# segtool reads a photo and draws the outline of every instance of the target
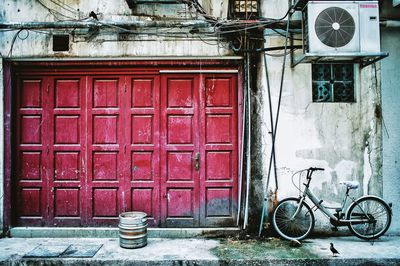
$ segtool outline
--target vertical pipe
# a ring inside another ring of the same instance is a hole
[[[264,196],[262,212],[259,228],[259,236],[261,236],[262,230],[262,226],[264,221],[265,209],[267,208],[268,204],[268,197],[267,192],[269,185],[271,172],[272,162],[274,165],[274,172],[276,176],[276,166],[275,145],[274,147],[275,138],[274,131],[275,133],[274,126],[273,112],[272,105],[272,100],[270,84],[268,68],[267,61],[267,56],[265,52],[264,53],[263,57],[264,59],[264,65],[266,76],[266,80],[268,96],[269,105],[270,121],[271,133],[270,131],[272,142],[271,154],[270,158],[268,171],[267,178],[264,188],[263,193],[264,191]],[[266,213],[266,220],[268,220],[268,210]]]
[[[244,154],[244,145],[245,137],[244,139],[245,129],[245,120],[247,100],[245,90],[243,92],[243,101],[242,122],[242,129],[240,153],[239,174],[238,194],[238,198],[237,219],[237,226],[239,226],[240,217],[242,201],[242,192],[243,174]]]
[[[245,230],[248,224],[249,208],[249,197],[251,178],[251,123],[251,105],[250,82],[250,57],[248,52],[246,55],[246,65],[247,69],[246,70],[247,80],[246,84],[247,98],[247,120],[248,124],[247,133],[247,146],[246,175],[246,202],[245,207],[244,224],[244,228]]]

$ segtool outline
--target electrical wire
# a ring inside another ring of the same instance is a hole
[[[21,39],[19,40],[24,40],[28,38],[29,36],[29,31],[25,29],[21,29],[14,35],[14,36],[11,43],[10,49],[7,56],[9,57],[13,56],[12,55],[13,48],[17,38]],[[24,30],[27,32],[27,35],[24,37],[23,38],[19,36],[21,32],[25,31]]]
[[[75,18],[65,15],[51,8],[44,4],[41,0],[37,0],[38,3],[42,6],[49,11],[49,13],[53,15],[58,21],[64,21],[58,17],[60,16],[66,18],[68,18],[72,20],[75,20]]]
[[[272,28],[271,30],[275,32],[279,35],[285,37],[286,37],[286,35],[282,33],[277,30]],[[302,41],[302,39],[296,38],[289,36],[289,39],[295,40]]]
[[[65,10],[68,12],[69,12],[75,15],[78,13],[73,9],[72,10],[65,7],[65,5],[57,1],[57,2],[53,0],[49,0],[49,1]]]
[[[252,29],[259,28],[261,26],[266,26],[271,25],[276,23],[275,21],[273,22],[258,23],[257,21],[256,25],[251,26],[243,28],[242,28],[235,30],[231,30],[223,31],[222,32],[221,27],[217,28],[220,32],[220,34],[227,34],[240,32],[245,31]]]
[[[219,21],[206,13],[203,8],[197,0],[182,0],[182,2],[194,7],[196,11],[203,15],[213,29],[211,32],[204,32],[193,34],[196,38],[209,45],[218,45],[218,47],[227,48],[222,45],[220,39],[227,34],[244,32],[246,34],[248,30],[270,25],[282,20],[287,17],[291,10],[290,7],[283,17],[276,19],[270,19],[270,21],[265,21],[261,20],[255,21],[227,21],[229,20]],[[163,33],[155,32],[138,32],[134,30],[127,29],[127,28],[99,21],[98,23],[102,26],[112,28],[119,31],[137,35],[145,35],[166,37],[187,39],[189,37],[187,32],[171,32],[171,28],[164,30],[167,31],[168,29],[168,33],[162,32]],[[45,8],[59,21],[83,21],[88,18],[81,19],[77,19],[53,9],[48,6],[41,0],[36,1]],[[49,0],[54,4],[67,11],[75,15],[79,15],[79,12],[74,10],[72,7],[63,3],[59,0]],[[214,44],[204,40],[208,37],[216,37],[218,41]],[[271,56],[283,56],[286,54],[267,54]],[[231,28],[234,27],[237,29],[225,30],[227,28]],[[282,35],[282,33],[275,31],[277,34]],[[59,17],[68,18],[66,20]],[[20,34],[16,34],[17,38]],[[15,41],[16,37],[12,39]],[[209,19],[211,17],[214,19]]]

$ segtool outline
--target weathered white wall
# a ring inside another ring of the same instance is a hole
[[[276,139],[276,155],[278,170],[278,181],[279,189],[277,195],[279,199],[289,196],[297,196],[298,193],[291,182],[291,176],[296,171],[313,166],[326,168],[324,173],[316,172],[311,187],[314,193],[322,199],[328,205],[340,205],[345,191],[339,182],[345,180],[355,180],[360,182],[361,186],[353,195],[369,194],[382,195],[381,142],[381,118],[375,116],[375,109],[380,107],[380,85],[379,70],[372,65],[361,70],[357,66],[355,71],[356,103],[312,103],[311,64],[300,64],[294,68],[290,68],[290,57],[288,56],[286,64],[281,107]],[[262,137],[258,147],[264,152],[262,158],[257,158],[254,163],[263,169],[265,177],[267,173],[271,144],[269,114],[265,77],[265,72],[261,71],[259,85],[261,88],[255,96],[255,104],[259,103],[257,114],[261,114],[263,126],[259,133]],[[268,66],[272,92],[273,110],[277,108],[283,57],[277,57],[267,56]],[[277,0],[263,1],[263,13],[265,17],[279,18],[285,14],[287,9],[287,2]],[[266,47],[283,45],[284,37],[272,37],[267,40]],[[319,215],[318,225],[328,224],[328,220]],[[270,188],[275,189],[274,179],[272,174]],[[255,186],[256,192],[262,193],[261,186]],[[262,71],[264,66],[262,62],[259,67]],[[279,51],[270,53],[283,53]]]
[[[382,50],[389,52],[389,57],[381,61],[382,83],[382,95],[383,117],[385,123],[385,127],[383,131],[383,178],[384,182],[383,191],[383,197],[388,201],[393,203],[393,221],[390,232],[395,233],[400,233],[400,201],[400,139],[399,135],[400,129],[400,121],[399,117],[400,111],[400,78],[399,74],[400,54],[400,29],[383,29],[381,34],[382,38]]]
[[[2,57],[18,58],[23,57],[57,57],[61,58],[70,57],[113,57],[136,56],[221,56],[233,54],[227,48],[227,44],[221,39],[204,36],[200,39],[198,36],[190,34],[188,29],[158,29],[158,35],[179,31],[187,33],[187,35],[177,39],[167,36],[141,35],[137,37],[133,34],[127,37],[129,41],[119,41],[116,28],[105,27],[100,30],[100,33],[88,42],[85,39],[87,30],[63,30],[22,31],[16,39],[11,51],[12,40],[17,31],[0,32],[0,50]],[[125,0],[114,0],[111,5],[108,0],[92,1],[62,0],[65,4],[71,7],[67,10],[47,0],[41,1],[52,9],[51,13],[37,2],[28,0],[19,0],[17,1],[1,1],[0,6],[0,20],[10,22],[49,21],[65,20],[69,17],[76,19],[86,19],[91,11],[95,12],[100,20],[107,21],[151,21],[155,19],[150,16],[155,15],[157,19],[167,21],[173,19],[203,19],[200,15],[196,15],[193,10],[189,10],[186,5],[144,5],[140,10],[135,10],[140,16],[132,15]],[[71,33],[70,52],[53,52],[51,34]],[[142,31],[155,33],[154,29],[143,28]],[[216,11],[221,12],[221,8]]]

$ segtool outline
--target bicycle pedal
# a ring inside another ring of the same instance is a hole
[[[331,227],[331,230],[335,232],[339,231],[338,230],[338,228],[336,227]]]

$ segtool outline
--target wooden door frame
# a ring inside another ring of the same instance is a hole
[[[237,110],[238,114],[238,122],[237,126],[238,130],[238,159],[237,166],[239,171],[240,158],[242,143],[242,126],[243,118],[242,114],[243,106],[243,95],[244,81],[243,60],[241,57],[199,58],[193,57],[177,58],[159,58],[155,57],[150,59],[152,64],[142,58],[138,60],[131,59],[127,60],[120,60],[116,58],[109,60],[105,60],[101,58],[87,60],[78,59],[58,60],[52,58],[33,60],[3,60],[3,84],[4,104],[3,108],[4,150],[4,170],[3,181],[4,185],[3,206],[3,234],[8,234],[13,221],[12,198],[15,193],[13,192],[12,171],[13,142],[12,135],[14,131],[14,124],[13,117],[15,113],[13,109],[13,83],[17,74],[28,73],[40,74],[47,73],[51,73],[55,74],[61,69],[66,72],[71,73],[81,73],[80,68],[83,68],[88,72],[102,73],[105,69],[117,69],[121,72],[132,73],[128,71],[133,67],[138,68],[138,73],[155,74],[164,69],[172,69],[198,70],[200,65],[203,71],[212,70],[237,70],[238,76],[238,106]]]

